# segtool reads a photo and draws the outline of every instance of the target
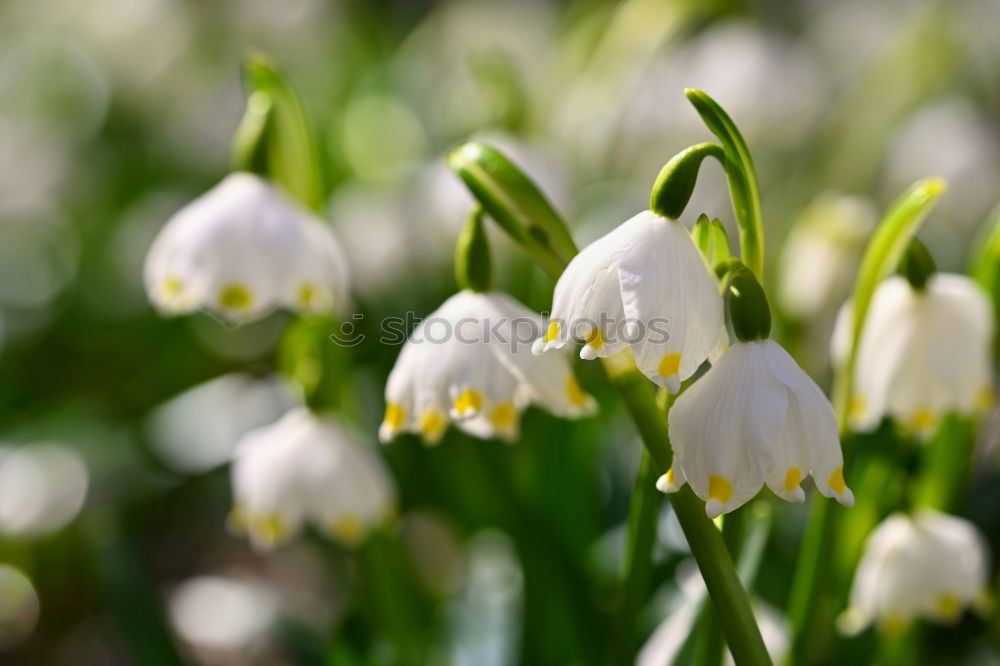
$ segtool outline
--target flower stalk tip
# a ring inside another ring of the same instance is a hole
[[[704,159],[710,156],[724,163],[725,157],[722,147],[714,143],[706,142],[691,146],[681,151],[667,162],[661,170],[653,186],[650,197],[650,209],[658,215],[672,219],[678,219],[688,204],[696,183],[700,167]]]
[[[929,279],[937,271],[935,261],[924,244],[915,237],[911,242],[898,267],[899,273],[904,276],[913,288],[919,291],[925,288]]]
[[[728,275],[728,290],[729,311],[734,332],[739,340],[745,342],[768,339],[771,328],[771,313],[765,292],[751,271],[739,261],[734,261]]]

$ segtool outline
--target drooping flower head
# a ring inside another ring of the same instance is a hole
[[[337,540],[349,544],[356,544],[375,526],[393,514],[395,492],[389,475],[378,457],[343,427],[329,417],[320,417],[305,408],[295,408],[275,423],[248,433],[236,447],[232,468],[232,478],[235,501],[230,523],[239,532],[245,532],[257,547],[269,549],[292,538],[307,521]]]
[[[836,419],[830,401],[781,346],[769,339],[770,317],[762,290],[745,268],[738,269],[731,281],[738,290],[730,295],[730,308],[738,341],[721,355],[708,372],[677,398],[670,412],[669,434],[674,453],[674,465],[657,483],[663,492],[673,492],[686,482],[705,503],[709,517],[732,511],[754,497],[765,484],[784,500],[800,502],[806,497],[799,483],[811,474],[819,492],[847,506],[853,506],[854,496],[843,480],[843,461]]]
[[[889,632],[903,628],[915,618],[947,623],[956,621],[965,609],[983,602],[989,575],[989,555],[987,543],[976,527],[965,519],[928,509],[923,509],[912,515],[899,513],[891,515],[876,527],[869,537],[852,586],[850,607],[841,618],[842,628],[850,634],[860,631],[873,622]]]
[[[177,314],[206,309],[235,324],[252,320],[283,306],[304,313],[329,314],[345,304],[348,291],[347,263],[342,251],[329,226],[294,203],[267,181],[252,173],[238,172],[227,176],[222,182],[175,214],[158,234],[145,260],[145,286],[150,299],[162,312]]]
[[[418,432],[427,444],[439,441],[451,421],[470,434],[480,437],[498,436],[510,440],[517,439],[521,412],[529,404],[536,404],[559,416],[575,419],[591,413],[597,408],[594,399],[584,392],[572,373],[568,360],[562,354],[536,358],[530,351],[531,343],[542,329],[542,318],[505,294],[493,291],[479,292],[466,289],[452,296],[418,326],[405,344],[389,377],[385,394],[387,406],[379,437],[386,442],[403,432]]]
[[[993,401],[993,383],[990,347],[995,325],[992,308],[987,295],[972,279],[957,274],[933,273],[922,288],[915,288],[905,277],[893,276],[881,283],[874,293],[858,346],[850,418],[852,426],[861,430],[872,430],[887,415],[923,436],[931,434],[944,414],[953,411],[967,414],[990,406]],[[833,356],[841,362],[847,359],[853,308],[849,302],[841,309],[832,343]]]
[[[584,248],[569,264],[556,284],[551,317],[546,330],[532,348],[535,353],[561,348],[573,339],[586,341],[579,355],[585,359],[609,356],[631,346],[638,367],[655,382],[677,393],[681,381],[691,376],[716,347],[723,324],[722,304],[717,283],[683,224],[646,210]]]

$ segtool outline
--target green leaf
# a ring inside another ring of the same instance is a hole
[[[554,277],[558,277],[577,249],[564,222],[551,204],[528,177],[497,149],[482,142],[469,142],[450,152],[447,159],[449,165],[463,181],[491,218],[530,254],[541,267]]]
[[[732,257],[728,235],[720,220],[716,219],[710,221],[707,215],[702,214],[697,221],[692,229],[691,235],[696,245],[700,250],[708,265],[714,270],[721,265],[729,261]]]
[[[707,142],[688,147],[669,160],[661,170],[653,186],[650,197],[650,210],[659,215],[672,219],[678,219],[686,207],[693,192],[702,161],[707,157],[713,157],[724,163],[725,157],[722,147],[715,143]]]
[[[944,180],[931,178],[919,181],[906,190],[892,205],[875,230],[865,249],[854,288],[852,326],[848,358],[845,366],[838,374],[838,380],[835,392],[835,407],[843,430],[850,402],[854,368],[859,340],[875,289],[890,274],[895,270],[931,207],[947,188]]]
[[[477,206],[467,220],[457,240],[455,254],[455,268],[457,282],[461,288],[482,292],[491,291],[493,283],[492,259],[483,219],[483,212],[481,207]]]
[[[248,93],[248,108],[234,142],[234,155],[237,160],[236,168],[245,168],[246,148],[239,144],[252,140],[255,125],[259,125],[257,139],[263,141],[266,158],[256,157],[253,164],[266,164],[267,176],[310,210],[317,210],[323,205],[324,193],[318,149],[314,133],[299,97],[268,56],[258,51],[251,51],[244,58],[243,67],[245,83]],[[267,100],[270,107],[266,113],[264,123],[259,120],[261,100]]]
[[[722,162],[728,179],[734,212],[740,229],[741,259],[754,273],[759,280],[763,280],[764,256],[764,236],[762,207],[757,177],[750,154],[745,142],[735,124],[726,112],[706,93],[697,89],[686,89],[685,94],[710,130],[719,138],[724,150],[725,158]]]

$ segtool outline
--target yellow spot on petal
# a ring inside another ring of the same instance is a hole
[[[422,414],[420,418],[420,431],[425,441],[436,442],[440,437],[447,426],[447,421],[446,417],[441,411],[434,409],[427,409]]]
[[[733,490],[732,484],[726,479],[720,476],[714,475],[709,476],[709,485],[708,500],[715,499],[725,505],[732,496]]]
[[[784,483],[784,489],[789,492],[794,491],[799,485],[801,481],[801,473],[798,467],[790,467],[787,471]]]
[[[975,400],[977,408],[984,410],[990,409],[995,402],[996,397],[994,389],[989,386],[983,386],[977,391]]]
[[[574,376],[570,376],[567,381],[566,389],[568,398],[572,404],[582,407],[587,404],[587,396]]]
[[[589,344],[592,349],[599,350],[604,344],[604,340],[602,332],[598,328],[594,327],[586,337],[586,343]]]
[[[862,395],[856,395],[851,398],[848,413],[850,418],[855,419],[859,418],[865,414],[867,407],[867,403],[866,398]]]
[[[879,628],[882,634],[889,636],[897,636],[903,633],[908,627],[910,623],[909,619],[900,613],[892,612],[883,617],[879,623]]]
[[[176,276],[168,276],[163,281],[161,287],[163,293],[166,297],[171,298],[178,296],[182,290],[183,286],[182,280]]]
[[[342,542],[349,544],[355,544],[359,542],[364,533],[364,526],[361,520],[357,516],[350,514],[345,514],[334,520],[330,527],[330,531],[334,538]]]
[[[508,430],[513,426],[517,418],[517,413],[512,402],[508,400],[500,403],[490,411],[489,418],[494,427],[500,430]]]
[[[314,302],[318,293],[317,287],[311,283],[303,283],[298,287],[297,294],[297,300],[300,306],[307,308],[313,305]]]
[[[962,603],[955,594],[943,593],[935,601],[936,612],[939,619],[948,622],[952,622],[958,619],[962,611]]]
[[[482,409],[483,401],[482,395],[479,392],[472,389],[467,389],[458,396],[454,403],[455,410],[460,414],[473,413],[477,413]]]
[[[681,353],[670,353],[663,356],[658,367],[658,371],[661,376],[666,378],[677,374],[679,370],[681,361]]]
[[[934,425],[936,421],[935,414],[929,408],[923,407],[916,410],[909,419],[908,423],[912,429],[921,432],[929,431]]]
[[[224,308],[232,310],[244,310],[249,308],[253,301],[253,297],[252,293],[248,287],[240,283],[231,283],[221,289],[218,296],[219,304]]]
[[[843,494],[847,487],[844,479],[842,466],[838,466],[831,475],[828,480],[828,484],[833,491],[838,494]]]
[[[674,481],[674,472],[673,467],[668,469],[665,475],[665,480],[668,485],[673,485]]]
[[[247,527],[249,531],[257,541],[266,546],[273,546],[285,539],[288,534],[288,530],[287,526],[282,518],[276,514],[269,514],[249,519]]]
[[[559,324],[555,321],[550,321],[548,328],[543,340],[547,343],[554,340],[558,337],[559,333]]]
[[[394,403],[387,404],[384,418],[384,422],[390,429],[395,430],[402,428],[405,423],[406,417],[406,411],[401,405]]]

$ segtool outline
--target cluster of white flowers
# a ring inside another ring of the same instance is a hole
[[[956,621],[965,609],[986,603],[989,574],[989,553],[985,540],[976,527],[967,520],[928,509],[923,509],[912,515],[895,514],[884,520],[870,535],[856,573],[851,594],[850,607],[841,618],[842,629],[849,633],[858,632],[874,621],[885,631],[894,632],[904,628],[917,617],[947,624]]]
[[[953,411],[968,414],[992,406],[994,399],[991,354],[994,326],[993,308],[985,291],[969,277],[936,272],[922,289],[915,288],[903,277],[893,276],[877,286],[858,346],[850,419],[853,427],[862,430],[874,430],[885,416],[890,416],[923,437],[932,433],[945,413]],[[832,342],[832,355],[843,363],[849,352],[852,304],[848,302],[841,311]]]
[[[799,483],[811,473],[820,492],[850,507],[855,498],[844,482],[839,436],[832,406],[819,388],[778,344],[768,339],[738,342],[728,349],[720,287],[682,223],[645,210],[582,250],[563,273],[555,289],[552,317],[546,334],[534,344],[537,353],[564,346],[574,337],[585,342],[580,356],[589,359],[611,355],[630,347],[641,371],[673,393],[709,359],[713,367],[677,400],[671,411],[670,436],[675,456],[674,466],[657,484],[665,492],[677,491],[686,481],[705,502],[711,518],[741,506],[767,485],[782,499],[801,502],[806,497]],[[667,324],[668,336],[635,336],[636,325],[658,321]],[[624,338],[616,328],[602,329],[597,321],[617,325],[628,321]]]

